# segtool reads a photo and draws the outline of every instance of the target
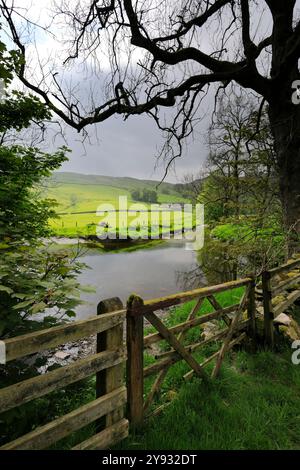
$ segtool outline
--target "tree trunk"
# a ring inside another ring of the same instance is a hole
[[[300,105],[293,104],[291,100],[292,91],[292,87],[287,87],[285,91],[282,89],[277,95],[277,99],[269,103],[269,115],[270,123],[274,139],[274,143],[277,161],[277,166],[279,175],[280,189],[283,213],[284,225],[287,235],[288,255],[290,256],[294,251],[299,251],[300,229]]]
[[[281,197],[285,230],[287,235],[288,255],[299,250],[300,218],[300,105],[293,104],[292,98],[294,90],[293,85],[294,80],[299,80],[298,58],[292,55],[288,61],[287,56],[290,52],[287,46],[293,35],[293,19],[295,0],[288,0],[284,1],[278,0],[267,0],[273,17],[271,79],[269,93],[269,116],[271,128],[274,138],[274,144],[278,167]]]

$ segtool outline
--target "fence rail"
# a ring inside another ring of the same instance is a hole
[[[185,361],[191,369],[182,376],[187,381],[195,374],[205,381],[217,377],[227,352],[248,337],[256,342],[256,316],[257,312],[256,297],[257,291],[262,296],[264,309],[264,332],[267,343],[273,348],[274,342],[274,317],[291,305],[300,295],[300,287],[293,288],[300,280],[300,258],[262,273],[262,291],[257,290],[256,280],[250,277],[217,285],[179,293],[162,298],[143,301],[140,297],[134,295],[130,297],[125,309],[119,298],[105,299],[98,304],[97,315],[87,319],[0,341],[1,351],[6,362],[53,349],[63,344],[93,335],[97,336],[96,353],[75,361],[65,366],[0,389],[0,414],[6,411],[96,374],[96,387],[94,400],[2,446],[0,450],[45,449],[69,435],[91,423],[95,423],[95,435],[75,446],[74,450],[108,448],[128,436],[129,421],[134,426],[139,426],[150,412],[156,396],[159,392],[169,369],[179,361]],[[168,328],[157,311],[185,303],[194,301],[186,320]],[[241,287],[243,291],[238,303],[223,307],[215,295]],[[186,336],[191,329],[201,328],[212,320],[220,327],[209,337],[202,337],[201,332],[190,339]],[[158,350],[152,355],[154,362],[144,366],[144,352],[160,341],[165,341],[168,349]],[[193,355],[207,345],[215,345],[217,350],[207,357],[203,353],[200,363]],[[148,396],[144,397],[144,380],[156,374]],[[144,322],[145,318],[156,331],[144,336]],[[273,302],[274,297],[287,290],[286,298],[276,306]],[[205,299],[214,311],[204,314],[200,312]],[[215,360],[210,378],[206,366]],[[124,342],[124,323],[126,319],[126,346]],[[128,421],[125,417],[124,408],[127,404]],[[127,363],[125,383],[124,363]]]
[[[100,302],[98,310],[98,316],[66,325],[55,327],[9,339],[3,341],[6,357],[6,362],[32,354],[51,349],[67,342],[97,334],[97,353],[75,361],[68,365],[43,374],[0,389],[0,413],[4,412],[76,382],[96,374],[96,380],[102,384],[96,389],[96,399],[57,419],[17,439],[2,446],[0,450],[44,449],[49,447],[63,438],[93,422],[98,423],[97,429],[101,431],[89,439],[74,448],[98,449],[106,448],[122,439],[128,435],[128,421],[124,417],[124,407],[127,401],[127,392],[124,383],[124,366],[126,359],[126,349],[123,343],[123,328],[126,312],[123,308],[110,312],[111,305],[115,306],[116,299],[111,299],[107,302]]]
[[[108,313],[104,315],[92,317],[86,320],[78,321],[65,325],[51,328],[23,335],[2,341],[3,347],[5,351],[5,359],[4,363],[36,353],[51,349],[67,342],[75,341],[82,338],[95,334],[106,331],[123,322],[126,314],[126,310],[122,310],[111,313]]]

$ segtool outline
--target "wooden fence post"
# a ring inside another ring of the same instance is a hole
[[[96,374],[96,399],[122,386],[124,379],[124,364],[119,364]],[[97,353],[107,350],[114,350],[122,348],[123,344],[123,323],[120,323],[112,328],[97,335]],[[102,300],[97,307],[97,315],[99,315],[123,309],[122,301],[117,297]],[[102,419],[97,421],[96,426],[98,431],[119,421],[123,418],[124,412],[123,408],[120,408],[107,415]]]
[[[263,301],[264,313],[264,326],[265,340],[268,345],[272,348],[274,347],[274,334],[273,319],[274,319],[272,303],[271,278],[269,271],[264,271],[262,274]]]
[[[251,282],[248,301],[248,306],[247,310],[248,314],[248,318],[250,321],[250,331],[254,344],[256,341],[256,309],[255,292],[256,282],[254,276]]]
[[[127,381],[128,403],[128,417],[131,425],[136,428],[142,425],[143,421],[143,394],[144,388],[143,365],[144,339],[144,321],[143,314],[138,312],[138,308],[143,305],[143,299],[137,296],[133,295],[128,299],[127,306],[127,361]]]

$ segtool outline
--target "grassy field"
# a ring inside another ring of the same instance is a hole
[[[300,450],[300,366],[292,365],[290,348],[276,354],[263,350],[251,355],[243,351],[231,352],[223,362],[220,378],[209,385],[205,385],[197,378],[188,383],[183,383],[179,389],[175,388],[180,376],[178,368],[173,367],[172,375],[173,393],[174,399],[161,415],[149,420],[140,433],[132,435],[126,440],[119,444],[118,449],[169,450],[275,450],[279,449]]]
[[[96,232],[96,225],[105,219],[96,214],[98,206],[102,204],[111,204],[118,209],[119,196],[127,196],[128,200],[128,206],[136,202],[132,200],[131,193],[134,189],[142,191],[143,189],[156,190],[158,197],[158,203],[162,204],[188,202],[183,196],[179,194],[175,186],[169,183],[163,183],[156,189],[158,182],[145,180],[145,181],[132,178],[121,178],[92,175],[83,175],[72,173],[55,173],[47,182],[47,188],[44,195],[58,202],[57,213],[65,213],[58,218],[51,220],[50,224],[55,234],[61,236],[66,236],[70,237],[77,236],[94,235]],[[178,212],[174,217],[171,224],[172,228],[176,229],[179,225],[181,220],[181,216]],[[109,226],[113,226],[113,215],[106,220]],[[117,220],[117,226],[121,231],[124,230],[122,223]],[[141,224],[148,225],[146,213]],[[128,223],[135,218],[133,215],[128,219]],[[150,203],[143,203],[148,207],[150,207]]]

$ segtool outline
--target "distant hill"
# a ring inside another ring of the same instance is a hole
[[[56,172],[49,178],[45,182],[44,196],[51,198],[56,200],[58,204],[57,211],[61,215],[60,219],[54,219],[51,223],[57,234],[72,236],[77,233],[84,234],[88,233],[88,227],[92,224],[98,223],[99,219],[95,214],[99,205],[104,203],[111,204],[117,209],[119,196],[127,196],[128,200],[128,205],[135,202],[132,197],[132,192],[137,190],[142,191],[145,189],[157,191],[158,203],[183,203],[188,201],[184,192],[185,185],[178,185],[164,182],[159,185],[159,181],[143,180],[127,177],[116,177],[97,175],[88,175],[65,172]]]
[[[145,188],[156,190],[160,193],[166,190],[178,195],[178,187],[183,185],[178,185],[170,183],[151,180],[144,180],[128,177],[118,177],[98,175],[88,175],[69,172],[55,172],[49,179],[52,183],[67,185],[65,184],[86,185],[92,186],[93,185],[107,186],[125,189],[125,190],[130,191],[139,189],[141,190]]]
[[[126,195],[129,202],[132,201],[131,193],[136,190],[143,191],[143,189],[153,190],[157,192],[159,203],[188,202],[184,193],[184,185],[180,184],[177,185],[169,183],[149,180],[143,180],[127,177],[117,177],[98,175],[87,175],[75,173],[63,172],[55,172],[51,177],[46,180],[46,190],[47,196],[56,199],[59,204],[59,211],[95,211],[98,205],[102,203],[116,203],[119,196]]]

